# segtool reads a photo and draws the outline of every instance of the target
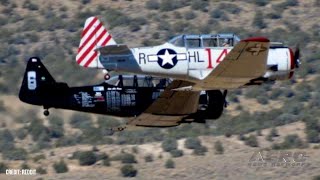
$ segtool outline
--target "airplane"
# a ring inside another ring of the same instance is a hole
[[[96,17],[91,17],[86,20],[82,33],[76,60],[79,65],[88,68],[97,68],[107,70],[104,72],[115,71],[126,73],[141,74],[173,78],[193,83],[189,90],[197,91],[204,90],[233,89],[241,87],[247,84],[260,84],[267,81],[282,80],[290,79],[293,75],[294,69],[299,67],[300,63],[299,58],[299,49],[297,48],[296,52],[280,43],[270,42],[267,38],[261,37],[250,38],[242,40],[234,34],[216,34],[194,35],[180,35],[163,44],[158,46],[130,48],[126,45],[121,44],[117,44],[100,20]],[[106,74],[105,79],[110,78],[110,74]]]
[[[116,43],[110,34],[97,17],[91,17],[86,20],[81,36],[81,40],[76,58],[76,62],[81,66],[89,68],[97,68],[107,71],[105,77],[107,81],[99,85],[79,87],[70,87],[65,83],[57,83],[51,76],[37,57],[30,58],[27,67],[19,95],[20,100],[29,104],[40,105],[45,108],[44,114],[49,115],[48,109],[52,107],[124,117],[128,120],[126,125],[131,125],[149,127],[166,127],[175,126],[187,122],[200,122],[204,119],[218,119],[222,114],[224,109],[227,105],[226,98],[228,90],[266,83],[278,80],[284,80],[292,78],[294,71],[300,64],[300,52],[298,47],[296,52],[280,43],[275,43],[264,37],[253,37],[242,40],[234,34],[190,35],[180,35],[159,46],[130,48],[126,45]],[[123,73],[140,74],[144,76],[131,75],[126,77],[131,83],[124,85],[122,75],[117,78],[109,75],[109,71],[117,71]],[[142,87],[138,80],[145,79],[148,86]],[[157,81],[163,85],[159,86],[153,80]]]
[[[195,120],[205,115],[206,111],[203,108],[207,103],[205,99],[199,100],[199,96],[191,92],[183,92],[173,91],[171,90],[181,85],[178,81],[173,82],[168,78],[164,78],[139,75],[122,75],[112,77],[109,81],[96,85],[76,87],[69,87],[67,83],[63,82],[56,82],[49,72],[38,57],[31,57],[27,62],[26,68],[19,93],[19,99],[23,102],[34,105],[43,106],[45,110],[43,115],[48,116],[49,114],[48,108],[57,108],[121,117],[128,119],[127,125],[131,125],[149,127],[165,127],[176,126],[182,123],[190,123],[190,117]],[[155,109],[162,103],[172,101],[168,108],[167,116],[162,116],[159,120],[157,115],[147,114]],[[182,113],[171,116],[172,110],[181,107],[181,105],[185,106],[177,112]],[[126,126],[120,127],[113,130],[120,131],[126,128]],[[188,97],[181,101],[176,101],[181,97]],[[200,124],[204,121],[198,121]]]

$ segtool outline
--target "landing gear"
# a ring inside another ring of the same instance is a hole
[[[208,107],[206,111],[207,117],[210,119],[218,119],[222,114],[223,110],[226,105],[225,96],[223,96],[227,93],[225,91],[223,95],[222,93],[220,90],[212,90],[207,92],[208,94],[209,103],[208,101]]]
[[[119,132],[124,130],[128,127],[124,126],[123,127],[119,127],[113,128],[110,129],[113,135],[114,132]]]
[[[224,108],[228,107],[228,101],[227,103],[226,98],[228,91],[226,90],[222,91],[218,90],[209,90],[201,93],[199,98],[199,102],[198,111],[188,118],[192,118],[195,120],[192,122],[198,122],[202,123],[204,119],[217,119],[222,115]]]
[[[45,109],[43,113],[45,117],[46,116],[50,116],[48,115],[50,114],[48,109]]]
[[[120,131],[124,131],[122,130],[126,129],[125,125],[124,127],[118,127],[117,130]]]
[[[224,108],[228,108],[227,107],[229,104],[226,99],[226,98],[228,91],[226,90],[225,89],[223,93],[224,101]]]

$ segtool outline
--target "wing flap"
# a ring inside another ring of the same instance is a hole
[[[175,89],[188,86],[195,84],[193,83],[179,80],[175,80],[168,86],[155,102],[154,102],[148,107],[146,111],[137,117],[130,119],[127,124],[130,125],[142,126],[163,127],[174,126],[178,125],[181,120],[188,115],[197,111],[199,99],[200,92],[194,91],[177,91],[173,90]]]
[[[193,112],[197,109],[197,104],[199,97],[199,92],[191,91],[177,91],[173,90],[175,89],[192,85],[193,83],[188,82],[184,81],[176,80],[170,84],[160,96],[145,112],[146,113],[162,115],[185,115],[189,114]]]
[[[130,125],[138,126],[151,127],[168,127],[175,126],[179,125],[179,121],[185,116],[174,116],[156,115],[145,113],[143,113],[137,117],[130,120],[129,120],[127,124]]]

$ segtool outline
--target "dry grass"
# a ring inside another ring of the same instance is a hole
[[[164,169],[164,162],[171,156],[167,153],[162,151],[160,143],[150,143],[137,146],[139,152],[135,154],[138,164],[133,164],[138,170],[138,175],[135,179],[249,179],[264,179],[268,178],[281,179],[299,179],[309,177],[317,174],[320,170],[319,165],[320,161],[319,157],[320,151],[311,148],[305,149],[291,149],[290,152],[304,151],[308,154],[307,162],[311,164],[311,167],[305,168],[297,167],[293,168],[275,167],[260,168],[256,169],[248,166],[249,160],[255,151],[260,151],[265,153],[264,148],[270,147],[270,142],[265,141],[265,136],[269,133],[270,129],[266,129],[262,131],[263,136],[259,136],[258,139],[260,145],[259,149],[246,146],[243,142],[238,140],[236,136],[229,138],[222,136],[213,137],[211,136],[204,136],[200,137],[202,144],[209,149],[205,156],[196,156],[192,155],[192,151],[184,148],[183,145],[185,139],[179,140],[178,147],[184,151],[184,156],[179,158],[174,158],[176,169]],[[57,148],[41,152],[46,155],[46,160],[41,160],[37,163],[28,160],[28,163],[31,167],[40,166],[47,168],[48,174],[35,176],[48,179],[122,179],[119,175],[122,164],[113,160],[110,167],[106,167],[97,164],[92,166],[79,166],[78,161],[68,159],[73,152],[78,150],[82,151],[91,150],[93,146],[85,145],[77,145],[77,146]],[[277,127],[280,136],[274,142],[282,141],[284,136],[293,132],[304,138],[304,131],[303,122],[297,122],[283,126]],[[132,153],[132,149],[133,145],[98,145],[99,152],[104,152],[110,155],[118,154],[122,151]],[[52,164],[59,159],[64,159],[68,164],[69,172],[64,174],[55,174],[52,168]],[[223,155],[218,155],[214,153],[214,142],[218,140],[221,141],[225,150]],[[152,154],[154,158],[153,162],[145,163],[144,158],[147,154]],[[22,162],[9,162],[11,168],[18,168]],[[8,177],[0,174],[0,179]],[[49,155],[54,151],[54,155]],[[158,158],[161,154],[162,158]]]

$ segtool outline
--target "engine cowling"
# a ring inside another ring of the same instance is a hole
[[[268,69],[266,73],[264,74],[263,78],[265,78],[269,80],[285,80],[289,79],[293,76],[296,65],[294,54],[291,48],[280,46],[274,47],[276,46],[271,46],[269,50],[267,62]]]

